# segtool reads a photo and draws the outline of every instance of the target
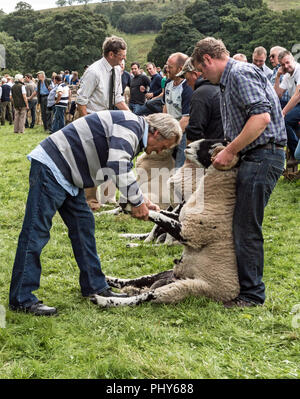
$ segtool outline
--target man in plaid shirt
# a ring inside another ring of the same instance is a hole
[[[208,37],[197,43],[192,56],[195,67],[203,73],[203,77],[215,84],[219,83],[221,88],[221,113],[225,136],[232,142],[213,159],[213,166],[218,167],[228,165],[237,153],[242,157],[237,177],[236,194],[236,203],[233,220],[233,228],[240,286],[240,294],[234,300],[224,304],[227,307],[240,306],[238,307],[253,306],[263,304],[265,300],[265,287],[262,281],[264,261],[262,226],[263,221],[264,209],[275,186],[277,181],[283,172],[285,156],[284,147],[287,141],[285,126],[278,97],[271,84],[263,72],[254,65],[238,62],[229,57],[229,53],[222,41]]]

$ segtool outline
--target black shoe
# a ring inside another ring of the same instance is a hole
[[[101,292],[102,293],[98,293],[95,295],[106,297],[118,297],[120,298],[125,297],[123,298],[128,297],[128,295],[123,293],[117,293],[112,291],[111,288],[107,288],[106,290]]]
[[[247,301],[241,298],[237,297],[236,298],[230,301],[224,302],[223,304],[225,308],[232,308],[237,307],[241,308],[248,307],[261,306],[263,305],[252,301]]]
[[[57,309],[54,307],[49,307],[43,304],[42,301],[40,301],[28,307],[20,307],[10,306],[10,309],[16,311],[21,311],[27,313],[31,313],[37,316],[51,316],[57,314]]]

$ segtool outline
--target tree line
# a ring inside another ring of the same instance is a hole
[[[269,50],[272,46],[279,45],[290,50],[300,39],[300,10],[292,9],[279,12],[271,10],[262,0],[196,0],[191,3],[181,12],[176,14],[169,18],[162,24],[162,28],[156,37],[154,45],[148,55],[148,60],[154,61],[159,65],[164,65],[170,53],[180,51],[190,55],[196,42],[206,36],[213,36],[217,38],[221,38],[232,55],[236,53],[243,53],[251,60],[253,49],[258,46],[262,46]]]

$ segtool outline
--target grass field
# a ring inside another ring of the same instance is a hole
[[[296,379],[300,377],[299,357],[300,347],[300,332],[299,313],[292,314],[293,307],[300,303],[299,255],[300,251],[299,213],[300,181],[292,184],[280,179],[267,208],[264,225],[265,247],[265,281],[267,289],[267,300],[263,307],[226,310],[222,305],[203,298],[189,298],[175,306],[162,306],[147,303],[135,308],[102,310],[81,297],[78,281],[78,270],[73,256],[65,227],[59,217],[55,216],[50,241],[42,255],[43,272],[38,297],[47,304],[58,307],[59,315],[53,318],[39,317],[8,311],[8,294],[12,267],[18,236],[22,223],[28,187],[29,164],[25,155],[46,136],[41,129],[28,130],[22,135],[12,134],[12,127],[0,127],[0,193],[1,199],[0,222],[1,227],[0,246],[0,303],[6,310],[6,328],[0,328],[0,379],[21,379],[142,378],[146,379],[163,378],[212,379],[279,378]],[[106,274],[131,277],[163,270],[172,267],[173,259],[180,256],[182,250],[180,246],[168,247],[145,244],[137,248],[126,248],[127,241],[119,238],[118,233],[151,231],[151,223],[134,220],[127,216],[96,216],[96,237],[103,270]]]

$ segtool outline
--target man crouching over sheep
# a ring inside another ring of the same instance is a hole
[[[229,53],[222,41],[208,37],[197,43],[192,56],[194,66],[213,84],[220,84],[221,92],[221,113],[225,136],[232,142],[213,159],[213,164],[216,168],[228,165],[239,152],[241,158],[241,162],[238,172],[236,186],[236,202],[233,220],[233,229],[240,287],[240,293],[236,299],[224,305],[228,307],[242,307],[263,304],[265,300],[265,287],[262,280],[264,260],[262,226],[265,207],[278,179],[283,172],[285,156],[284,147],[287,141],[287,137],[279,100],[271,84],[262,71],[253,64],[241,63],[229,57]]]
[[[159,152],[175,146],[181,141],[182,133],[179,123],[168,114],[155,114],[144,117],[137,116],[128,111],[100,111],[77,120],[45,139],[28,155],[31,165],[29,180],[30,185],[23,225],[20,235],[12,275],[9,302],[11,310],[27,312],[37,315],[55,315],[58,309],[43,304],[32,292],[39,288],[41,271],[40,255],[42,250],[49,240],[52,220],[57,210],[67,226],[75,258],[80,270],[79,280],[82,296],[88,297],[94,294],[109,297],[126,295],[112,292],[101,269],[101,264],[96,250],[94,217],[85,199],[84,189],[96,186],[111,178],[122,194],[132,206],[132,217],[144,220],[148,219],[149,209],[158,210],[156,206],[143,197],[132,170],[132,162],[136,155],[144,149],[148,155],[153,151]]]

